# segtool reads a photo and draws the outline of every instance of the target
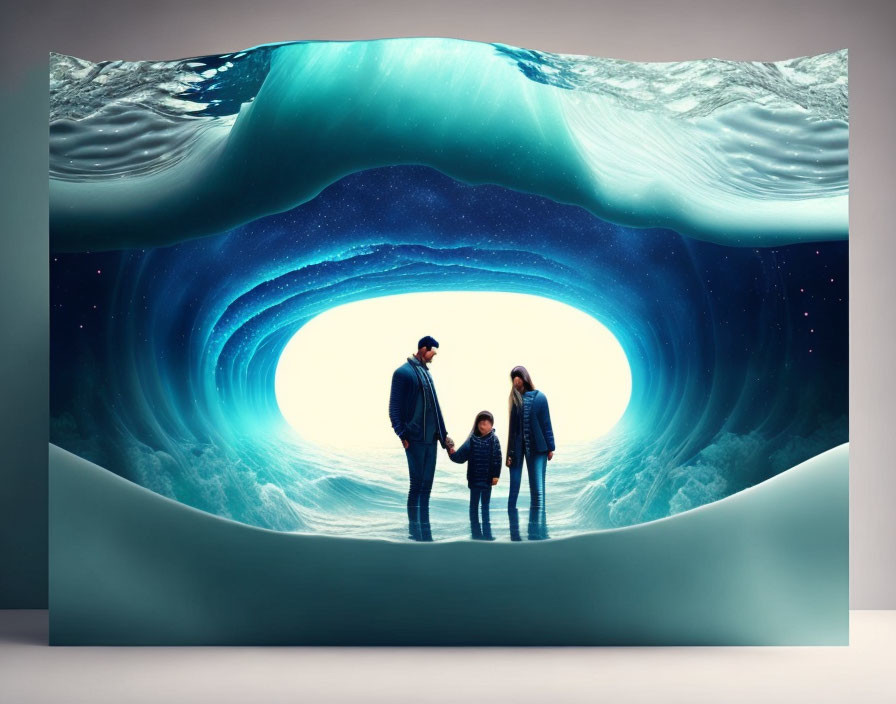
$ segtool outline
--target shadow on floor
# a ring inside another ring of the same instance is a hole
[[[0,645],[7,644],[18,644],[48,646],[48,610],[23,610],[0,610]]]

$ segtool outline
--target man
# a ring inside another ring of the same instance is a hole
[[[447,434],[438,399],[428,365],[434,359],[440,344],[430,336],[426,336],[419,340],[416,354],[408,357],[406,362],[393,372],[389,405],[389,416],[393,429],[401,441],[407,457],[410,483],[407,502],[409,526],[412,538],[422,540],[432,540],[429,524],[429,500],[433,482],[436,460],[436,442],[450,452],[454,444]]]

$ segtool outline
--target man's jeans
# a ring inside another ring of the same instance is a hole
[[[429,501],[434,477],[437,449],[437,442],[419,442],[409,441],[409,446],[405,450],[408,463],[410,483],[407,502],[407,510],[410,529],[413,536],[417,530],[422,529],[422,535],[424,539],[431,539],[431,535],[427,538],[429,530]]]
[[[545,504],[545,476],[547,461],[547,453],[525,452],[525,460],[528,472],[530,495],[530,509],[539,510],[544,510]],[[509,469],[510,475],[510,480],[508,504],[508,510],[515,510],[521,483],[523,459],[519,458]]]

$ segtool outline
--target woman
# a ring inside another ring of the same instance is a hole
[[[539,511],[545,508],[545,477],[546,463],[553,458],[555,446],[547,398],[542,392],[536,389],[526,368],[521,366],[515,366],[510,373],[512,384],[509,401],[510,423],[506,464],[510,472],[510,483],[508,503],[508,511],[515,511],[521,480],[523,459],[525,459],[529,478],[530,496],[530,510]]]

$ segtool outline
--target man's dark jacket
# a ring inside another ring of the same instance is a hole
[[[419,375],[429,374],[427,368],[415,358],[409,358],[407,362],[396,369],[393,373],[389,404],[389,416],[393,429],[400,439],[419,442],[432,440],[423,436],[424,428],[415,426],[412,421],[418,396],[424,393],[424,385]],[[444,449],[447,433],[432,378],[428,376],[432,392],[431,402],[436,411],[439,442]]]

